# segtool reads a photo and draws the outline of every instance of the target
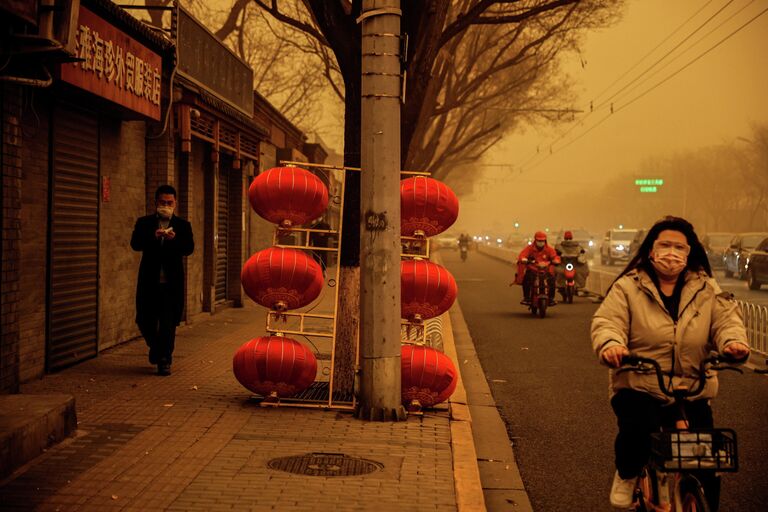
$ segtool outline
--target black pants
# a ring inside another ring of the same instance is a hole
[[[150,360],[159,363],[171,364],[174,347],[176,326],[173,299],[169,284],[160,284],[156,293],[152,298],[153,302],[152,307],[147,309],[151,310],[151,314],[146,315],[145,319],[138,324],[141,333],[150,349]]]
[[[622,388],[610,401],[617,418],[619,431],[615,441],[615,464],[621,478],[626,479],[637,477],[649,459],[651,452],[651,433],[658,432],[661,427],[674,428],[680,412],[676,406],[663,406],[661,402],[646,393]],[[685,402],[685,412],[690,428],[713,428],[712,410],[707,400],[698,400],[691,402]],[[720,490],[720,479],[709,472],[693,472],[702,483],[712,511],[717,512]]]
[[[530,300],[531,296],[531,290],[536,276],[535,272],[530,270],[526,270],[523,282],[523,292],[525,300]],[[550,300],[554,299],[555,293],[555,276],[548,273],[546,278],[547,279],[548,297]]]

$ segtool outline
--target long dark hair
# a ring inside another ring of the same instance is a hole
[[[655,278],[656,274],[649,257],[654,243],[662,231],[669,230],[677,231],[684,234],[691,249],[687,261],[686,269],[694,272],[703,271],[712,278],[712,271],[704,248],[697,236],[691,223],[680,217],[666,216],[654,224],[646,235],[635,255],[616,279],[617,280],[631,271],[638,268],[645,270],[651,276]]]

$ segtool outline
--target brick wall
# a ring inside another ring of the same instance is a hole
[[[195,140],[192,145],[192,152],[189,157],[189,196],[187,200],[188,221],[192,223],[192,228],[195,239],[195,251],[187,260],[187,318],[189,319],[203,312],[202,305],[203,268],[204,256],[204,214],[205,210],[204,191],[204,169],[208,162],[208,145]]]
[[[2,213],[2,250],[0,304],[1,317],[0,324],[0,393],[18,393],[19,379],[19,296],[20,226],[21,200],[22,134],[20,127],[21,109],[21,91],[16,87],[0,84],[0,115],[2,119],[2,139],[0,147],[0,164],[2,175],[0,190]]]
[[[20,298],[20,335],[22,341],[19,348],[20,364],[20,381],[24,382],[42,376],[45,370],[46,330],[46,288],[48,211],[49,207],[48,195],[49,185],[49,143],[51,103],[47,96],[38,92],[32,98],[35,114],[29,109],[24,115],[22,124],[25,137],[23,152],[23,181],[22,185],[20,289],[24,292]]]
[[[257,215],[248,203],[248,250],[248,257],[257,251],[265,249],[271,246],[275,226]],[[267,142],[262,141],[260,144],[260,156],[259,167],[255,174],[257,175],[277,165],[277,148],[273,145]],[[246,184],[250,186],[250,181]]]
[[[169,184],[176,186],[178,182],[177,175],[177,169],[175,155],[175,143],[170,125],[165,134],[158,138],[146,139],[146,213],[149,214],[155,211],[154,193],[159,186],[165,184]]]
[[[111,188],[110,200],[106,202],[102,199],[100,204],[99,263],[99,350],[104,349],[140,335],[135,320],[135,291],[141,253],[133,251],[130,247],[130,238],[136,219],[145,214],[145,123],[141,121],[121,121],[103,117],[100,124],[100,136],[101,140],[100,157],[101,177],[109,177]]]

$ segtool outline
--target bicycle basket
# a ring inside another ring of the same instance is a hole
[[[738,464],[736,434],[732,429],[704,429],[700,430],[670,430],[652,434],[652,459],[658,470],[665,472],[670,472],[698,470],[725,472],[733,472],[738,471]]]

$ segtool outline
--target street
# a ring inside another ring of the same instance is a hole
[[[473,251],[465,263],[461,262],[457,251],[441,251],[441,257],[459,284],[459,301],[488,381],[507,428],[524,482],[534,508],[538,511],[577,510],[609,510],[608,494],[613,473],[613,439],[616,433],[615,420],[607,399],[607,370],[599,365],[591,351],[588,332],[591,317],[597,306],[588,298],[577,298],[572,305],[561,304],[547,311],[546,319],[535,318],[519,304],[522,289],[507,287],[515,272],[512,266]],[[723,477],[721,510],[762,511],[768,501],[768,450],[764,422],[768,415],[768,385],[766,378],[747,371],[744,375],[728,374],[721,377],[720,395],[715,404],[716,426],[734,428],[738,434],[740,471]]]
[[[761,290],[750,290],[747,285],[746,281],[733,278],[726,278],[722,269],[713,269],[713,274],[719,284],[723,290],[733,293],[736,299],[760,305],[768,305],[768,286],[764,286]],[[615,266],[606,266],[593,263],[591,269],[603,271],[617,275],[624,268],[622,263]]]

